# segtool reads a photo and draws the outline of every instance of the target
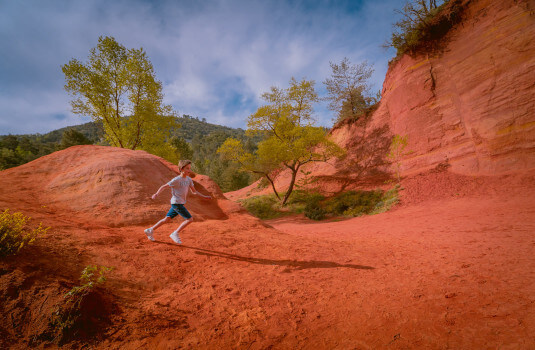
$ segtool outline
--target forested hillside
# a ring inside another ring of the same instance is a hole
[[[254,150],[259,139],[253,139],[245,136],[244,130],[209,123],[203,118],[201,119],[187,115],[176,118],[181,127],[172,130],[171,142],[176,149],[179,158],[192,160],[194,164],[194,170],[209,176],[219,184],[223,191],[230,191],[249,185],[252,180],[248,174],[239,171],[237,167],[230,164],[226,161],[220,159],[216,151],[228,137],[241,138],[250,150]],[[0,135],[0,170],[2,170],[21,165],[58,150],[64,149],[74,145],[89,144],[107,145],[102,128],[98,123],[91,122],[83,124],[67,127],[55,130],[45,134],[7,135]]]

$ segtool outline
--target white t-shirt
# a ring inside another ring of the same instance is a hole
[[[187,176],[185,177],[177,176],[167,183],[171,187],[172,193],[171,204],[186,204],[186,198],[188,193],[189,187],[193,185],[193,182],[191,178]]]

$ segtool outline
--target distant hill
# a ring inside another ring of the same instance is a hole
[[[206,136],[214,132],[222,132],[234,137],[241,137],[245,135],[245,131],[240,128],[233,128],[209,123],[198,118],[187,115],[181,117],[177,117],[178,122],[181,124],[181,128],[173,130],[173,135],[183,138],[188,141],[191,141],[195,135],[202,136]],[[73,129],[81,133],[86,137],[96,143],[103,143],[104,135],[102,128],[99,123],[93,122],[89,122],[83,124],[65,127],[43,134],[38,133],[34,134],[29,134],[13,135],[19,139],[24,138],[28,138],[32,141],[37,141],[41,143],[59,143],[65,131],[69,129]],[[0,141],[4,139],[7,135],[0,135]]]
[[[235,165],[231,164],[227,161],[220,159],[217,150],[228,137],[232,137],[242,140],[249,151],[253,151],[260,139],[259,135],[252,138],[246,136],[244,130],[208,123],[203,119],[186,115],[176,118],[181,127],[172,130],[172,136],[186,140],[185,144],[175,139],[174,146],[181,145],[177,150],[181,157],[192,160],[195,171],[209,176],[218,183],[222,190],[227,191],[235,190],[249,184],[256,179],[243,172]],[[11,168],[27,163],[48,154],[74,145],[85,144],[107,145],[102,127],[99,123],[90,122],[84,124],[76,125],[54,130],[45,134],[7,135],[0,135],[0,170]],[[76,135],[70,137],[64,132],[73,130],[84,136]]]
[[[222,132],[229,135],[229,136],[242,138],[245,134],[245,131],[240,128],[232,128],[224,126],[208,123],[195,117],[192,117],[188,115],[184,115],[183,117],[178,117],[177,119],[181,125],[181,128],[174,130],[174,135],[181,137],[190,142],[196,134],[200,136],[207,136],[214,132]]]

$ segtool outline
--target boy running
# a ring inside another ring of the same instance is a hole
[[[161,186],[155,194],[150,198],[155,199],[166,187],[170,187],[172,192],[171,207],[165,218],[164,218],[151,227],[144,230],[149,240],[154,241],[153,232],[159,227],[165,223],[168,222],[178,215],[182,216],[186,220],[169,236],[177,245],[182,243],[179,236],[179,232],[192,222],[193,218],[184,205],[186,203],[186,199],[189,189],[194,194],[198,195],[206,199],[211,199],[211,196],[206,196],[196,191],[192,180],[189,176],[193,174],[191,171],[191,160],[180,160],[178,166],[180,174],[167,183]]]

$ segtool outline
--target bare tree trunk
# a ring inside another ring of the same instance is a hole
[[[277,191],[276,190],[274,183],[274,181],[270,178],[268,174],[263,175],[266,177],[271,184],[273,191],[277,198],[277,199],[281,200],[281,199]]]
[[[290,184],[283,200],[282,203],[283,207],[285,205],[291,194],[292,193],[296,178],[297,173],[298,171],[298,167],[294,170],[295,169],[291,169],[292,171],[292,176]]]

